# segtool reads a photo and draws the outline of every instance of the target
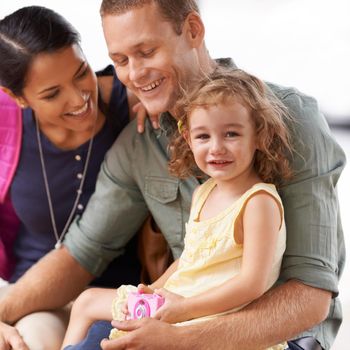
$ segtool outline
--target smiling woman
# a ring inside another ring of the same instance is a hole
[[[92,131],[98,132],[104,124],[105,117],[97,106],[98,95],[97,90],[97,80],[78,45],[74,45],[64,48],[52,53],[41,53],[32,63],[26,75],[26,84],[21,97],[15,96],[22,105],[31,106],[39,123],[41,131],[57,146],[63,149],[70,149],[78,147],[91,138]]]
[[[0,20],[0,79],[1,95],[6,94],[10,104],[15,109],[15,101],[21,108],[21,117],[6,125],[6,132],[0,134],[2,145],[13,152],[10,157],[2,151],[0,163],[15,170],[5,180],[1,193],[6,193],[0,204],[0,222],[10,200],[13,208],[12,214],[19,225],[13,251],[16,259],[14,269],[0,276],[15,284],[28,269],[55,247],[59,248],[67,230],[74,217],[81,215],[95,188],[96,178],[105,154],[129,120],[129,103],[126,89],[117,78],[111,66],[95,74],[91,69],[80,46],[79,34],[62,16],[44,7],[33,6],[23,8]],[[6,313],[0,312],[0,321],[18,322],[16,326],[30,349],[42,348],[55,350],[60,347],[67,320],[67,309],[29,315],[13,314],[4,319]],[[130,242],[124,255],[116,259],[94,284],[109,287],[122,283],[135,283],[139,281],[140,269],[136,252],[136,240]],[[85,271],[83,279],[77,282],[77,289],[82,288],[94,277]],[[0,294],[11,300],[12,288],[1,287]],[[39,294],[36,298],[39,309],[45,308]],[[22,141],[17,144],[12,134]]]

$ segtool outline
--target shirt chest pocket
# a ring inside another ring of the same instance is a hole
[[[145,192],[146,196],[162,204],[170,203],[176,200],[178,191],[179,181],[175,179],[171,179],[152,176],[147,176],[145,179]]]

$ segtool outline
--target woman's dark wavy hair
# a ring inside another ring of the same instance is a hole
[[[293,149],[288,128],[286,122],[292,119],[286,109],[267,86],[259,79],[241,70],[229,70],[225,68],[217,68],[212,74],[201,79],[176,105],[177,110],[179,130],[174,135],[169,146],[170,155],[169,170],[175,176],[182,178],[198,174],[198,169],[195,163],[193,155],[189,146],[183,135],[189,136],[189,122],[192,112],[197,109],[206,109],[216,105],[239,102],[249,110],[256,130],[257,147],[254,164],[255,169],[264,182],[270,182],[279,185],[285,180],[292,177],[292,171],[290,163]]]
[[[52,53],[69,46],[76,44],[80,45],[80,35],[72,25],[63,17],[54,11],[44,7],[38,6],[30,6],[22,8],[3,18],[0,22],[0,85],[9,89],[17,96],[22,96],[26,81],[27,73],[34,58],[41,53]]]

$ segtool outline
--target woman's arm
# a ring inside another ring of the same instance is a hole
[[[168,279],[176,270],[178,265],[179,259],[178,259],[173,262],[161,276],[154,282],[150,285],[147,286],[143,284],[139,284],[138,286],[138,290],[139,292],[144,293],[151,294],[155,292],[155,290],[163,287],[165,283]]]
[[[152,283],[149,287],[153,289],[158,289],[163,287],[165,283],[168,279],[177,269],[179,261],[179,259],[178,259],[174,261],[162,275],[162,276],[158,278],[155,282]]]

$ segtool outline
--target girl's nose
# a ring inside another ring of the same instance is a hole
[[[210,146],[210,150],[211,154],[223,154],[225,152],[225,148],[223,143],[220,139],[214,138],[213,137]]]

